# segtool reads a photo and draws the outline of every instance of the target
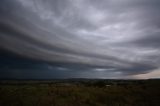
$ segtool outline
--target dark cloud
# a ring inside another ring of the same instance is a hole
[[[17,0],[13,1],[9,0],[1,0],[0,9],[0,48],[13,54],[19,55],[19,56],[25,58],[20,60],[10,57],[4,58],[4,55],[1,56],[1,68],[2,72],[1,76],[7,76],[10,72],[16,79],[16,75],[22,76],[26,73],[30,73],[28,77],[44,78],[41,74],[35,74],[37,73],[41,73],[45,74],[45,78],[58,77],[83,77],[116,78],[133,75],[148,73],[159,68],[160,62],[159,54],[160,52],[159,44],[160,25],[159,21],[160,19],[159,10],[160,0],[129,0],[131,1],[125,0],[101,0],[103,1],[95,0],[67,0],[63,1],[59,0]],[[13,59],[17,62],[12,63]],[[14,69],[18,71],[10,71]],[[11,67],[8,69],[5,67]],[[11,61],[11,63],[7,62]]]

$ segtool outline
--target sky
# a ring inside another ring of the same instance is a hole
[[[134,78],[137,79],[160,78],[160,13],[159,15],[160,7],[160,0],[1,0],[0,7],[0,78],[3,79],[7,78],[20,79],[37,79],[72,78],[92,78],[121,79],[130,79]]]

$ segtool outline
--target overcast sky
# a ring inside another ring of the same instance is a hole
[[[81,77],[86,78],[145,78],[160,77],[160,20],[160,1],[158,0],[1,0],[0,7],[0,61],[0,78],[71,78],[75,77],[77,78]]]

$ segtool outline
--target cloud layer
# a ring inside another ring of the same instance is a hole
[[[59,70],[65,69],[70,70],[77,70],[79,75],[93,77],[111,77],[117,78],[129,75],[135,75],[147,73],[159,68],[160,62],[160,17],[159,13],[160,9],[160,0],[117,0],[67,0],[64,1],[60,0],[13,0],[15,1],[7,0],[1,0],[0,9],[0,47],[4,49],[28,58],[38,60],[52,64],[50,67],[58,68],[55,64],[58,64]],[[102,75],[98,76],[97,73],[102,73]]]

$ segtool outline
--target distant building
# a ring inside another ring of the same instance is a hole
[[[105,85],[106,87],[110,87],[112,85]]]

